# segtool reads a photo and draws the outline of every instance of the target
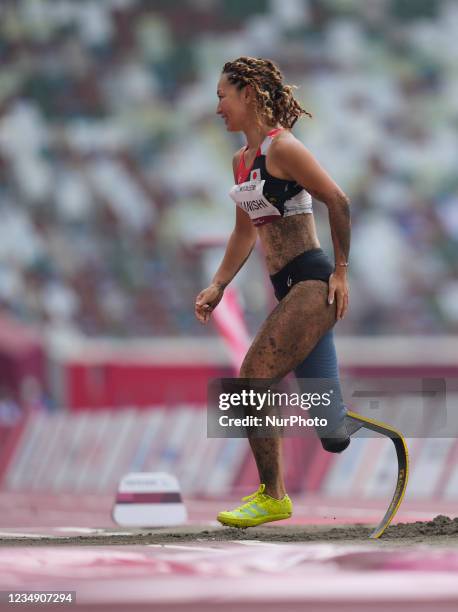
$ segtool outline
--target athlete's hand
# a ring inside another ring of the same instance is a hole
[[[223,296],[224,292],[224,287],[219,284],[211,284],[210,286],[199,293],[196,299],[195,306],[195,314],[197,318],[201,323],[206,324],[210,317],[212,312],[219,303]]]
[[[328,300],[328,304],[333,304],[336,299],[336,320],[342,320],[348,310],[349,294],[349,289],[347,279],[346,268],[343,267],[332,273],[329,279]]]

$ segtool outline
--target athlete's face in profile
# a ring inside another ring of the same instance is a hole
[[[224,119],[228,131],[241,131],[250,119],[251,92],[249,86],[244,87],[243,89],[239,90],[236,85],[230,83],[226,74],[222,74],[217,86],[217,95],[219,100],[216,113]]]

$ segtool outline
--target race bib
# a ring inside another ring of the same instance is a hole
[[[255,173],[254,170],[251,174],[251,180],[245,182],[232,187],[229,194],[233,201],[249,215],[254,225],[260,225],[281,216],[280,211],[264,197],[263,191],[265,180],[260,180],[253,177]]]

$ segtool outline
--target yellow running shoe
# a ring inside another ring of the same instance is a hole
[[[217,516],[217,520],[224,525],[240,528],[245,528],[255,526],[267,522],[275,521],[290,518],[292,514],[292,502],[287,494],[280,500],[274,498],[264,493],[265,485],[261,484],[256,492],[241,499],[246,503],[231,511],[226,511],[220,512]]]

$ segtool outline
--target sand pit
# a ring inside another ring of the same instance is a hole
[[[274,524],[244,530],[215,526],[204,527],[200,526],[184,526],[171,529],[101,529],[85,534],[61,534],[49,536],[45,533],[39,535],[29,534],[23,537],[17,534],[10,536],[5,531],[0,537],[0,546],[19,546],[74,545],[91,546],[171,544],[189,544],[197,542],[223,542],[247,540],[255,540],[264,542],[311,543],[327,542],[344,543],[370,543],[379,546],[407,546],[411,544],[426,544],[451,547],[458,547],[458,518],[452,518],[439,514],[432,521],[418,521],[411,523],[400,523],[390,526],[379,540],[369,540],[368,536],[372,530],[370,526],[359,524],[342,526]]]

